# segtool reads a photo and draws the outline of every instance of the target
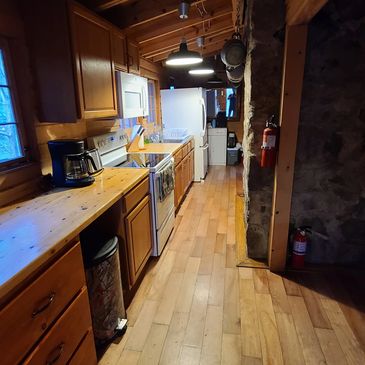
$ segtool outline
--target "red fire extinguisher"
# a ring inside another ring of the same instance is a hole
[[[308,226],[304,226],[296,229],[296,231],[293,237],[293,241],[292,262],[292,267],[295,268],[300,268],[304,267],[306,251],[307,251],[308,237],[308,233],[310,233],[311,232]]]
[[[263,132],[263,139],[261,149],[262,149],[261,160],[261,167],[271,168],[275,167],[278,141],[278,136],[279,130],[278,126],[274,122],[274,114],[266,121],[266,127]]]

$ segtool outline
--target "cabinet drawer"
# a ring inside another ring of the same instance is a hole
[[[0,312],[0,343],[1,361],[2,365],[13,365],[19,362],[21,358],[25,355],[39,338],[50,326],[56,318],[71,301],[85,284],[85,279],[80,244],[78,243],[47,270],[22,292]]]
[[[189,148],[187,143],[186,145],[184,145],[182,149],[183,153],[183,156],[181,157],[185,158],[187,155],[189,151],[188,148]]]
[[[86,365],[84,364],[92,365],[96,365],[97,361],[94,342],[92,329],[90,328],[86,336],[83,340],[76,352],[73,356],[68,364],[69,365]]]
[[[149,191],[149,179],[147,178],[136,187],[130,192],[125,195],[122,199],[123,199],[123,209],[125,213],[126,213],[133,209],[143,198],[143,197],[147,195]]]
[[[176,167],[179,164],[183,157],[183,151],[181,147],[174,155],[174,163]]]
[[[188,143],[189,149],[189,151],[192,151],[194,147],[193,141],[191,141]]]
[[[67,309],[47,334],[37,346],[30,356],[25,360],[24,365],[58,364],[66,364],[87,332],[91,325],[91,321],[88,298],[86,287],[85,286],[78,296]]]

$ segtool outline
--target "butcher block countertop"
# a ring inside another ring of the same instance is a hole
[[[127,152],[134,153],[168,153],[173,154],[179,150],[183,145],[190,141],[193,137],[191,136],[185,140],[184,143],[151,143],[145,144],[144,149],[141,149],[137,151],[129,151]]]
[[[149,169],[123,168],[105,168],[104,172],[95,178],[95,182],[89,186],[81,188],[60,188],[54,189],[47,193],[32,199],[0,209],[0,302],[24,280],[30,276],[45,263],[50,260],[85,228],[116,202],[132,188],[149,175]]]

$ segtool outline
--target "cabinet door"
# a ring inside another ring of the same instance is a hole
[[[189,162],[188,157],[185,157],[182,163],[183,164],[182,171],[183,169],[182,173],[183,179],[182,177],[183,185],[182,194],[184,194],[188,187],[189,173]]]
[[[151,218],[151,209],[149,196],[146,196],[125,219],[127,238],[127,246],[129,263],[130,285],[133,286],[150,256],[152,249]]]
[[[138,44],[135,43],[129,40],[128,41],[127,45],[128,51],[128,72],[131,73],[138,74],[140,73],[139,54],[139,49]]]
[[[113,57],[115,68],[121,71],[127,71],[128,68],[127,59],[126,41],[125,37],[122,33],[115,30],[115,31],[112,32],[112,41]]]
[[[182,194],[182,163],[179,163],[175,168],[175,208],[177,208],[180,202]]]
[[[191,169],[192,161],[192,154],[193,153],[189,152],[188,159],[188,186],[190,186],[192,179],[192,173]]]
[[[110,26],[97,18],[77,5],[72,5],[72,25],[75,57],[76,61],[76,73],[81,114],[81,118],[95,118],[112,117],[117,115],[117,105],[113,57]]]

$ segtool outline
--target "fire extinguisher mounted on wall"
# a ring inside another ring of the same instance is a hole
[[[274,168],[276,163],[276,159],[278,146],[279,133],[279,129],[278,125],[274,121],[275,117],[273,114],[266,122],[266,127],[263,132],[263,139],[261,148],[262,152],[261,157],[261,167],[266,168]]]
[[[295,268],[299,269],[303,267],[304,267],[306,252],[307,252],[308,240],[308,234],[312,233],[311,227],[309,226],[302,226],[297,228],[294,234],[293,239],[292,263],[292,267]]]

